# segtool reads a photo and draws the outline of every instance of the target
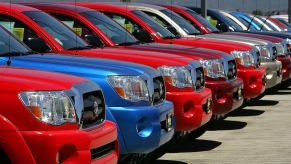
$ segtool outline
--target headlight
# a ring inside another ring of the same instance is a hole
[[[163,67],[159,67],[158,69],[164,77],[166,82],[167,82],[173,86],[177,87],[178,88],[187,88],[193,87],[193,83],[190,71],[184,67],[176,66],[161,66]]]
[[[215,60],[200,60],[201,65],[206,69],[205,73],[205,77],[206,76],[213,78],[225,77],[223,78],[227,77],[226,76],[224,68],[223,63],[222,61],[218,59],[213,59]]]
[[[287,50],[287,52],[290,56],[291,52],[291,39],[287,38],[285,41],[287,45],[286,44]]]
[[[287,53],[287,46],[284,46],[283,43],[275,43],[277,51],[277,54],[280,55],[286,55]]]
[[[139,76],[109,76],[108,79],[110,84],[114,89],[119,96],[125,99],[133,102],[142,101],[150,101],[148,87],[147,89],[146,81],[144,80]]]
[[[34,116],[34,117],[43,122],[53,125],[60,125],[66,123],[76,123],[76,118],[75,109],[73,104],[70,99],[64,92],[60,91],[34,91],[32,92],[24,92],[20,93],[20,97],[22,101],[27,108]]]
[[[259,50],[261,59],[266,60],[272,60],[272,55],[269,49],[265,46],[261,46],[257,45],[256,48]]]
[[[232,51],[231,53],[234,57],[238,63],[244,66],[255,66],[255,61],[254,56],[249,52],[251,51]]]

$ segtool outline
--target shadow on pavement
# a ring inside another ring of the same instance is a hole
[[[257,101],[251,102],[247,105],[250,106],[273,106],[278,104],[279,102],[280,101],[268,100],[259,100]]]
[[[251,109],[247,109],[243,108],[245,109],[236,110],[230,113],[228,116],[232,117],[236,117],[251,116],[258,116],[264,113],[266,111],[261,110]]]
[[[246,122],[236,121],[226,120],[222,120],[220,121],[214,122],[209,126],[208,131],[226,130],[234,130],[243,129],[247,124]]]
[[[157,160],[151,163],[154,164],[187,164],[187,163],[179,161],[164,160]]]
[[[179,145],[178,145],[166,152],[170,153],[174,153],[189,152],[194,152],[209,151],[213,149],[214,149],[222,144],[221,142],[208,140],[198,139],[191,141],[184,141],[179,143]]]
[[[269,95],[291,95],[291,92],[284,92],[284,90],[279,90],[279,91],[272,93],[267,94]],[[290,88],[290,90],[291,90],[291,89]],[[282,91],[283,91],[283,92],[282,93]]]

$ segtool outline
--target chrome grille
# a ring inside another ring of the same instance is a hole
[[[195,86],[195,90],[198,91],[204,88],[205,86],[205,80],[204,71],[202,67],[198,67],[200,68],[196,68],[196,79]]]
[[[95,92],[91,92],[83,94],[83,96],[84,108],[82,112],[81,123],[81,128],[84,129],[94,127],[102,123],[105,119],[105,103],[103,95],[104,94],[100,91],[93,91]]]
[[[237,74],[237,67],[235,61],[236,60],[231,60],[229,61],[228,62],[228,67],[227,76],[228,80],[232,80],[236,78]]]
[[[152,99],[154,105],[161,103],[165,100],[165,95],[166,93],[164,80],[162,76],[158,76],[160,77],[155,77],[153,80],[154,90],[153,94]]]

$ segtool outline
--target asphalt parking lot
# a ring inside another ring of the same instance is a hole
[[[203,136],[192,142],[183,142],[176,148],[172,150],[159,159],[155,164],[175,164],[173,163],[182,164],[186,163],[205,164],[238,164],[236,163],[245,164],[260,164],[258,163],[264,164],[268,163],[289,164],[291,163],[291,86],[280,89],[277,93],[265,96],[263,99],[253,103],[241,110],[233,112],[228,118],[213,125]]]

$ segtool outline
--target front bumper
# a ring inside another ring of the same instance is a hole
[[[243,97],[248,99],[257,97],[265,91],[266,82],[265,77],[266,72],[266,68],[262,67],[258,68],[260,69],[248,68],[238,69],[238,77],[242,79],[244,84],[243,93]]]
[[[243,89],[243,82],[241,79],[237,78],[237,79],[230,81],[223,80],[215,81],[206,81],[206,87],[210,89],[211,89],[212,93],[213,106],[213,114],[216,115],[224,115],[242,106],[243,102],[243,96],[238,93]]]
[[[281,83],[282,79],[282,64],[281,62],[276,60],[277,61],[269,62],[262,62],[261,65],[262,66],[266,68],[266,89],[272,88],[273,87]]]
[[[118,148],[116,127],[114,123],[106,121],[99,127],[94,129],[88,130],[75,130],[53,131],[20,131],[23,137],[30,149],[35,159],[36,163],[49,164],[57,164],[57,157],[61,160],[59,163],[81,163],[88,164],[107,163],[109,164],[118,162]],[[97,157],[99,152],[101,156]],[[96,154],[90,153],[92,152]]]
[[[277,58],[282,64],[282,81],[285,81],[291,78],[291,61],[289,57],[287,56],[288,57],[284,56],[280,56]]]
[[[161,104],[153,106],[133,107],[108,107],[107,114],[107,119],[108,119],[117,123],[118,131],[118,138],[120,145],[120,153],[123,154],[137,153],[141,153],[145,154],[150,152],[169,141],[173,137],[175,130],[175,119],[173,111],[173,105],[170,101],[165,101]],[[167,122],[170,118],[172,122],[170,126]]]
[[[212,115],[212,110],[207,109],[207,101],[211,99],[211,91],[206,88],[199,92],[167,92],[166,96],[168,100],[173,102],[174,104],[174,111],[176,119],[176,131],[180,132],[183,131],[192,131],[200,127],[206,123],[211,119]]]

